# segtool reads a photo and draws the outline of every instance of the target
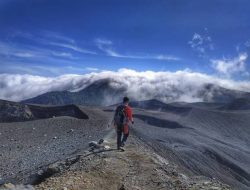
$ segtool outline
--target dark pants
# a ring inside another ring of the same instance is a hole
[[[124,134],[123,129],[123,125],[119,125],[121,126],[117,126],[117,148],[119,149],[123,143],[125,143],[129,135],[129,131],[127,134]]]

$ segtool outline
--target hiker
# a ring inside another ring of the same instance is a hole
[[[129,103],[129,99],[128,97],[124,97],[123,99],[123,103],[116,108],[114,118],[114,124],[116,128],[117,134],[117,149],[123,151],[124,151],[124,149],[120,147],[124,147],[126,141],[129,135],[129,125],[130,121],[133,125],[134,123],[132,115],[132,110],[130,106],[128,105]]]

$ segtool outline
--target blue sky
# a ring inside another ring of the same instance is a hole
[[[250,40],[250,0],[211,0],[207,1],[193,0],[105,0],[24,0],[0,0],[0,73],[19,74],[28,74],[44,76],[58,76],[64,74],[81,74],[106,70],[116,71],[120,68],[127,68],[139,71],[151,70],[156,71],[167,71],[188,70],[240,80],[249,80],[250,68],[249,64]]]

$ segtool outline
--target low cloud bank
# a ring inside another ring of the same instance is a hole
[[[139,72],[133,70],[121,69],[116,72],[112,71],[105,71],[80,75],[64,75],[56,77],[47,77],[28,75],[6,74],[0,74],[0,99],[15,101],[19,101],[37,96],[44,93],[52,91],[61,91],[65,90],[72,91],[78,91],[82,89],[96,81],[103,79],[110,78],[112,79],[111,85],[118,88],[125,87],[129,96],[135,99],[146,99],[157,98],[163,101],[169,101],[171,96],[171,101],[184,101],[189,102],[202,101],[201,97],[198,97],[199,90],[204,87],[205,84],[215,84],[225,88],[250,92],[250,81],[236,81],[228,79],[224,79],[209,75],[186,70],[173,72],[155,72],[151,71]]]

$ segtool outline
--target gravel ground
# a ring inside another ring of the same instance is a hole
[[[131,139],[131,143],[136,145],[136,139],[142,141],[144,145],[137,144],[142,147],[146,145],[152,149],[158,155],[172,163],[178,164],[178,170],[184,173],[188,176],[206,176],[223,182],[230,185],[236,189],[248,190],[250,186],[250,153],[249,149],[250,145],[250,111],[219,111],[211,108],[207,109],[203,107],[194,107],[191,109],[187,109],[179,113],[175,110],[170,112],[164,111],[154,111],[139,109],[134,109],[135,124],[130,131],[135,135]],[[7,123],[0,123],[0,172],[2,181],[16,183],[31,183],[33,175],[47,167],[51,164],[72,156],[79,154],[86,149],[89,141],[96,140],[105,136],[108,132],[107,126],[109,125],[112,114],[112,108],[105,108],[105,113],[100,109],[81,107],[82,111],[88,115],[89,119],[78,119],[70,117],[59,117],[47,119],[23,122]],[[152,153],[149,149],[142,151]]]
[[[235,112],[227,111],[222,111],[200,108],[193,108],[185,114],[183,114],[141,110],[135,110],[136,125],[133,129],[135,134],[149,144],[162,156],[170,159],[176,163],[192,175],[203,175],[209,177],[218,179],[230,185],[236,189],[241,189],[245,190],[250,189],[250,127],[250,112],[248,111]]]
[[[125,152],[120,152],[115,149],[116,146],[114,130],[110,130],[109,138],[105,138],[105,146],[109,145],[111,149],[104,151],[99,151],[99,149],[95,149],[92,154],[81,155],[77,162],[73,164],[65,170],[62,167],[63,163],[59,164],[54,164],[54,167],[61,168],[60,172],[47,179],[35,187],[36,190],[43,190],[48,189],[59,190],[63,189],[68,190],[81,190],[83,189],[88,190],[123,190],[127,189],[132,190],[151,190],[153,189],[158,190],[162,189],[175,190],[193,190],[206,189],[229,190],[230,187],[219,182],[218,181],[199,176],[194,177],[189,177],[178,171],[175,165],[157,154],[149,147],[132,134],[129,139],[125,147]]]
[[[78,119],[71,117],[59,117],[32,121],[8,123],[0,123],[0,177],[2,181],[16,183],[27,183],[27,177],[31,175],[31,173],[48,164],[65,158],[70,155],[75,154],[86,148],[88,142],[104,135],[109,122],[109,117],[103,112],[98,109],[83,107],[80,108],[88,115],[90,119]]]

